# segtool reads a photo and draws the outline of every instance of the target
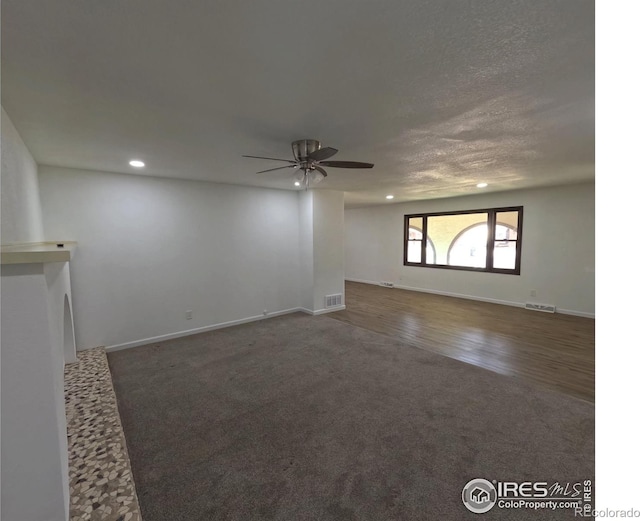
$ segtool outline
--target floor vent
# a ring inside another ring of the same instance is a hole
[[[333,295],[326,295],[325,298],[325,308],[340,306],[342,305],[342,294],[335,294]]]
[[[394,283],[390,282],[382,281],[380,282],[380,286],[392,288],[394,287]]]
[[[556,309],[557,308],[553,305],[552,305],[533,303],[528,302],[524,304],[526,309],[551,313],[555,313]]]

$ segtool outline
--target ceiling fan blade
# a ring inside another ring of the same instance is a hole
[[[274,168],[260,171],[256,172],[257,174],[262,173],[274,171],[282,169],[292,168],[296,168],[299,166],[296,164],[292,165],[290,165],[279,167]]]
[[[291,160],[275,158],[266,157],[260,156],[244,155],[241,157],[254,158],[263,159],[281,161],[291,163],[296,163],[295,161]]]
[[[315,161],[322,161],[331,157],[339,151],[337,149],[330,147],[325,147],[316,150],[308,155],[308,159]]]
[[[319,172],[325,177],[327,177],[328,174],[327,173],[324,169],[319,166],[316,165],[313,169]]]
[[[357,169],[366,168],[371,168],[375,165],[371,163],[358,162],[352,161],[323,161],[319,164],[327,167],[350,168],[359,168]]]

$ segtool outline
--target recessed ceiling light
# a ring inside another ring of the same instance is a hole
[[[477,186],[479,188],[484,188],[488,186],[489,185],[485,182],[481,182],[483,183],[478,183]]]
[[[390,194],[391,195],[387,195],[386,198],[386,199],[390,200],[394,198],[394,196]]]
[[[137,160],[133,160],[129,161],[129,163],[132,167],[139,168],[141,168],[145,166],[145,164],[143,161]]]
[[[300,187],[300,183],[299,181],[295,181],[294,184],[294,185],[298,187],[299,185]]]

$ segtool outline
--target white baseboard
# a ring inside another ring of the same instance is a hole
[[[210,325],[172,333],[133,341],[105,347],[105,351],[110,352],[121,350],[157,342],[174,339],[233,326],[253,322],[279,316],[302,311],[309,312],[301,307],[268,313],[267,315],[259,315],[231,321]]]
[[[342,305],[340,306],[335,306],[330,308],[326,308],[317,310],[314,311],[306,308],[300,308],[300,311],[304,311],[303,312],[311,315],[316,316],[346,309],[346,305]]]
[[[581,317],[595,319],[595,313],[591,313],[573,310],[561,309],[556,309],[556,313],[564,314]]]
[[[378,281],[373,281],[360,279],[346,278],[345,277],[345,281],[360,283],[375,285],[380,285]]]
[[[257,321],[297,312],[303,312],[313,316],[321,315],[346,309],[345,305],[316,310],[299,307],[269,313],[265,315],[259,315],[231,321],[186,330],[104,347],[106,351],[110,352],[183,337],[233,326]],[[517,307],[524,307],[524,303],[514,302],[475,296],[407,286],[396,285],[394,289],[413,291],[467,299]],[[557,313],[595,319],[596,314],[566,309],[556,309]],[[347,278],[345,281],[369,284],[379,286],[379,282],[366,280]]]
[[[470,300],[485,302],[509,306],[516,307],[524,307],[524,303],[503,300],[456,293],[437,290],[418,288],[408,286],[396,285],[397,289],[420,292],[465,299]]]
[[[502,300],[476,296],[456,293],[401,285],[395,285],[395,289],[399,289],[440,295],[471,300],[524,308],[525,303],[519,302]],[[591,313],[573,310],[563,309],[556,309],[556,313],[595,319],[595,313]],[[373,285],[380,286],[379,282],[359,279],[355,279],[347,278],[346,281],[369,284]]]

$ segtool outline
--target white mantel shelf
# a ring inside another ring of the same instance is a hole
[[[2,245],[0,249],[1,265],[60,262],[69,262],[77,243],[72,241],[52,242],[27,243],[11,245]],[[58,244],[64,245],[60,248]]]

